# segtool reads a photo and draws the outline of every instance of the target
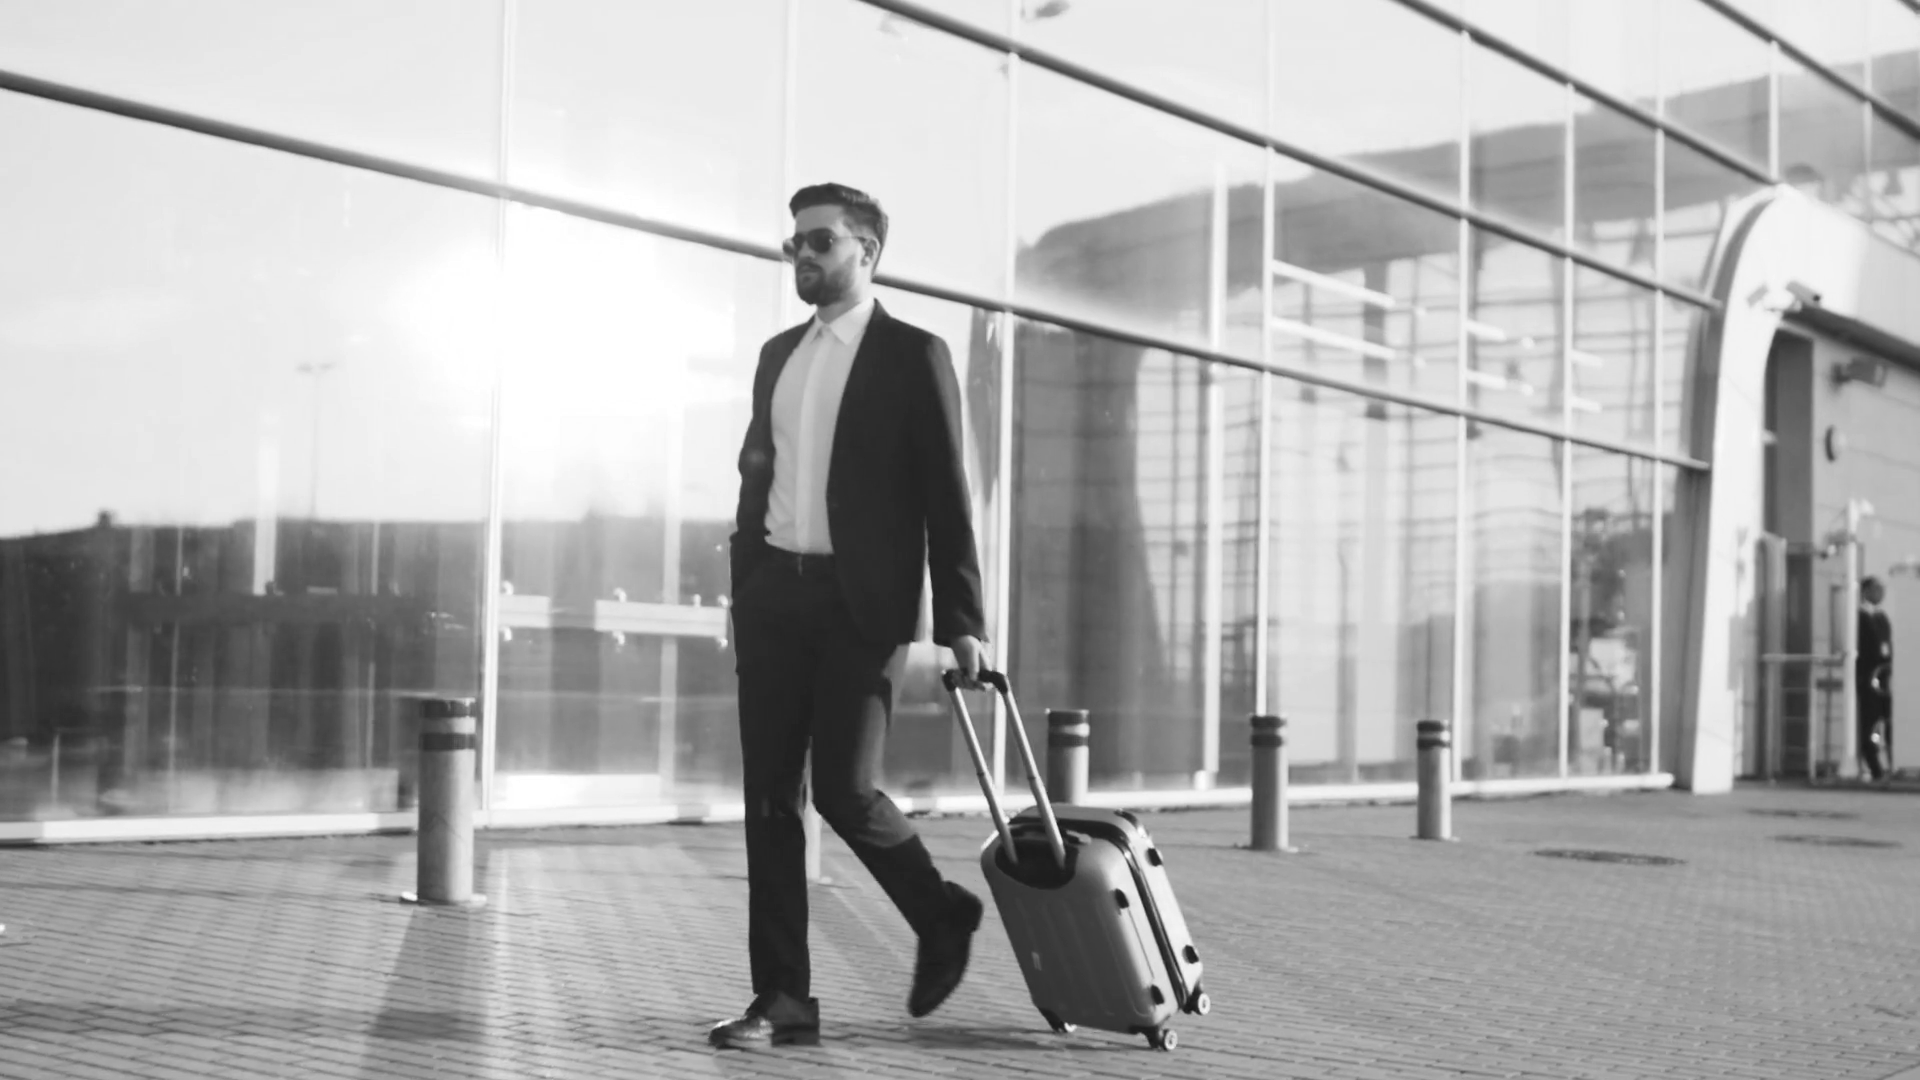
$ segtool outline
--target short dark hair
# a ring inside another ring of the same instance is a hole
[[[870,233],[883,250],[886,244],[888,233],[888,216],[877,200],[865,192],[837,183],[822,183],[801,188],[791,198],[789,204],[790,213],[794,215],[807,208],[830,205],[840,206],[854,225]]]
[[[1860,587],[1863,589],[1870,587],[1880,587],[1884,588],[1884,583],[1876,576],[1868,575],[1861,580]]]

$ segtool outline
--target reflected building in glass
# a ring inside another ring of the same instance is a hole
[[[778,255],[789,191],[829,179],[874,192],[893,216],[880,302],[947,340],[958,372],[993,637],[1041,743],[1049,707],[1091,711],[1093,797],[1117,803],[1244,802],[1249,714],[1285,714],[1295,783],[1372,798],[1407,792],[1419,719],[1452,722],[1460,781],[1486,791],[1711,784],[1693,763],[1713,737],[1691,714],[1711,619],[1689,536],[1709,503],[1729,401],[1714,395],[1741,213],[1786,188],[1851,220],[1885,252],[1920,267],[1920,14],[1903,0],[1849,0],[1832,21],[1721,0],[1232,0],[1180,6],[1152,0],[737,0],[721,6],[593,0],[308,0],[199,14],[116,3],[112,18],[21,0],[0,6],[0,363],[9,390],[0,439],[0,840],[402,827],[411,818],[417,696],[450,693],[480,701],[482,821],[494,824],[723,818],[738,812],[739,771],[726,557],[754,364],[763,341],[806,317]],[[974,775],[940,692],[938,649],[912,646],[889,740],[886,787],[909,808],[968,807]],[[997,715],[991,754],[1012,764]]]

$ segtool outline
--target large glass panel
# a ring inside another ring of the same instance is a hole
[[[1657,109],[1657,53],[1649,45],[1657,36],[1658,8],[1668,0],[1569,0],[1570,50],[1568,65],[1572,74],[1647,110]]]
[[[1308,783],[1404,780],[1413,776],[1415,722],[1451,716],[1458,418],[1324,390],[1278,378],[1271,380],[1272,438],[1269,705],[1289,718],[1289,752],[1293,779]]]
[[[1711,447],[1702,439],[1696,438],[1696,420],[1701,401],[1711,399],[1712,387],[1706,383],[1702,373],[1701,352],[1713,312],[1685,301],[1668,297],[1663,322],[1660,362],[1661,404],[1659,421],[1661,449],[1705,461],[1711,459]]]
[[[1759,189],[1761,185],[1749,177],[1663,133],[1665,201],[1661,235],[1662,279],[1704,291],[1707,266],[1733,203]]]
[[[1468,499],[1467,532],[1471,611],[1465,625],[1471,627],[1466,716],[1456,726],[1454,740],[1464,779],[1554,776],[1559,773],[1560,729],[1562,530],[1562,445],[1554,441],[1488,425],[1471,425],[1468,446]]]
[[[1470,113],[1473,135],[1469,160],[1470,199],[1475,207],[1551,239],[1565,236],[1566,140],[1570,92],[1564,84],[1550,80],[1491,50],[1475,46],[1469,54]]]
[[[1865,216],[1881,236],[1910,250],[1920,251],[1920,141],[1875,113],[1870,133],[1870,173],[1864,185]]]
[[[1577,446],[1573,450],[1573,496],[1570,556],[1570,629],[1568,667],[1567,758],[1571,775],[1588,775],[1646,771],[1649,754],[1647,723],[1652,698],[1653,596],[1653,522],[1660,503],[1654,462]]]
[[[0,766],[0,818],[397,809],[410,801],[416,733],[409,692],[478,693],[481,561],[495,368],[490,354],[495,205],[492,201],[17,96],[0,95],[0,352],[10,408],[0,439],[0,739],[14,746]]]
[[[1028,68],[1021,73],[1016,159],[1016,297],[1026,303],[1133,330],[1257,357],[1259,312],[1263,155],[1257,148],[1043,70]]]
[[[1659,48],[1664,115],[1764,169],[1769,165],[1769,78],[1773,47],[1698,0],[1669,0],[1661,5]]]
[[[1565,391],[1562,332],[1565,313],[1564,259],[1477,228],[1468,236],[1471,264],[1465,381],[1466,403],[1473,408],[1562,427],[1562,403]]]
[[[1867,77],[1865,60],[1869,48],[1868,11],[1871,0],[1819,0],[1816,4],[1801,0],[1787,0],[1774,5],[1770,19],[1762,15],[1762,20],[1783,39],[1807,53],[1817,62],[1832,69],[1860,86],[1865,86]]]
[[[1460,144],[1463,101],[1462,36],[1392,0],[1273,0],[1270,11],[1273,52],[1273,120],[1275,135],[1315,152],[1349,160],[1453,202],[1462,198]]]
[[[1447,400],[1457,400],[1458,313],[1460,222],[1455,218],[1279,156],[1275,160],[1272,316],[1268,328],[1274,361],[1351,381],[1373,383]]]
[[[1859,214],[1865,209],[1859,186],[1865,170],[1866,106],[1862,100],[1783,55],[1779,79],[1779,169],[1783,179],[1813,197]]]
[[[1215,485],[1210,458],[1245,435],[1225,439],[1223,416],[1246,422],[1248,409],[1227,407],[1248,394],[1254,377],[1242,371],[1041,324],[1022,322],[1018,334],[1013,508],[1013,677],[1022,689],[1031,735],[1043,735],[1045,708],[1088,709],[1092,722],[1091,784],[1097,791],[1204,785],[1209,708],[1210,580],[1225,576],[1209,566],[1245,528],[1225,508],[1246,508],[1245,475],[1234,476],[1232,489]]]
[[[1654,270],[1658,174],[1656,148],[1658,140],[1656,130],[1610,107],[1576,93],[1574,122],[1574,245],[1614,263],[1650,276]]]
[[[1872,90],[1908,116],[1920,121],[1920,14],[1901,0],[1869,0],[1869,24],[1870,46],[1869,78]]]
[[[509,177],[520,185],[627,211],[774,244],[787,220],[783,174],[788,4],[781,0],[731,0],[723,4],[637,4],[616,0],[544,0],[517,5],[513,58]]]
[[[732,789],[738,776],[732,656],[728,647],[726,546],[738,495],[737,457],[760,343],[778,328],[781,267],[542,211],[515,208],[507,219],[513,355],[505,395],[502,626],[500,712],[493,805],[506,807],[632,804],[670,797],[716,797]]]
[[[1654,397],[1657,352],[1654,322],[1657,294],[1602,272],[1576,266],[1573,320],[1573,349],[1570,355],[1571,394],[1568,401],[1574,431],[1584,434],[1652,446],[1658,434]]]
[[[1476,35],[1482,30],[1555,67],[1567,67],[1571,8],[1570,0],[1460,0],[1461,14],[1474,27]]]
[[[1060,12],[1048,18],[1023,17],[1014,35],[1052,53],[1139,88],[1249,128],[1260,129],[1266,116],[1267,30],[1266,0],[1212,0],[1204,4],[1170,4],[1157,0],[1103,0],[1099,3],[1059,4]]]
[[[791,107],[797,126],[792,153],[795,185],[835,180],[872,193],[888,211],[891,229],[880,269],[999,298],[1007,287],[1007,81],[1005,56],[912,22],[896,20],[882,28],[875,8],[855,0],[828,0],[800,6],[797,86]],[[859,109],[841,107],[857,99]]]
[[[1258,648],[1260,484],[1261,445],[1260,414],[1268,376],[1237,370],[1215,370],[1220,380],[1221,456],[1221,500],[1209,519],[1217,523],[1220,575],[1220,701],[1218,723],[1219,783],[1231,786],[1250,784],[1251,758],[1249,718],[1256,706],[1261,659]]]
[[[501,0],[416,0],[403,4],[372,0],[290,4],[229,0],[181,0],[161,5],[132,0],[45,3],[38,0],[0,0],[0,68],[221,120],[477,176],[494,177],[499,170]]]

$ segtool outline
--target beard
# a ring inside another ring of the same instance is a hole
[[[852,289],[854,276],[852,263],[847,263],[834,270],[812,266],[815,272],[810,278],[801,276],[800,268],[796,267],[795,282],[796,293],[803,302],[813,306],[827,306],[845,298]]]

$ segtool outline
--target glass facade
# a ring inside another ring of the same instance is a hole
[[[992,637],[1041,739],[1047,708],[1090,709],[1094,789],[1195,791],[1246,782],[1248,713],[1287,714],[1297,782],[1351,784],[1410,778],[1415,720],[1451,720],[1464,778],[1546,780],[1660,770],[1656,608],[1683,601],[1660,525],[1711,462],[1694,440],[1705,271],[1732,203],[1776,180],[1797,184],[1910,248],[1920,237],[1920,13],[1898,0],[1850,0],[1816,21],[1785,3],[1742,5],[1763,35],[1698,0],[1462,0],[1421,10],[1395,0],[1069,3],[1062,0],[936,0],[929,26],[878,0],[754,0],[668,7],[602,0],[235,3],[0,3],[0,364],[13,410],[0,431],[0,822],[82,817],[403,811],[414,803],[414,696],[450,692],[482,702],[483,790],[489,811],[585,811],[737,801],[739,772],[726,554],[753,369],[762,342],[806,317],[775,254],[793,188],[828,179],[873,191],[893,215],[881,302],[947,340],[958,371]],[[972,770],[938,690],[939,650],[908,647],[886,764],[888,789],[907,798],[972,792]],[[672,41],[635,64],[634,41]]]

